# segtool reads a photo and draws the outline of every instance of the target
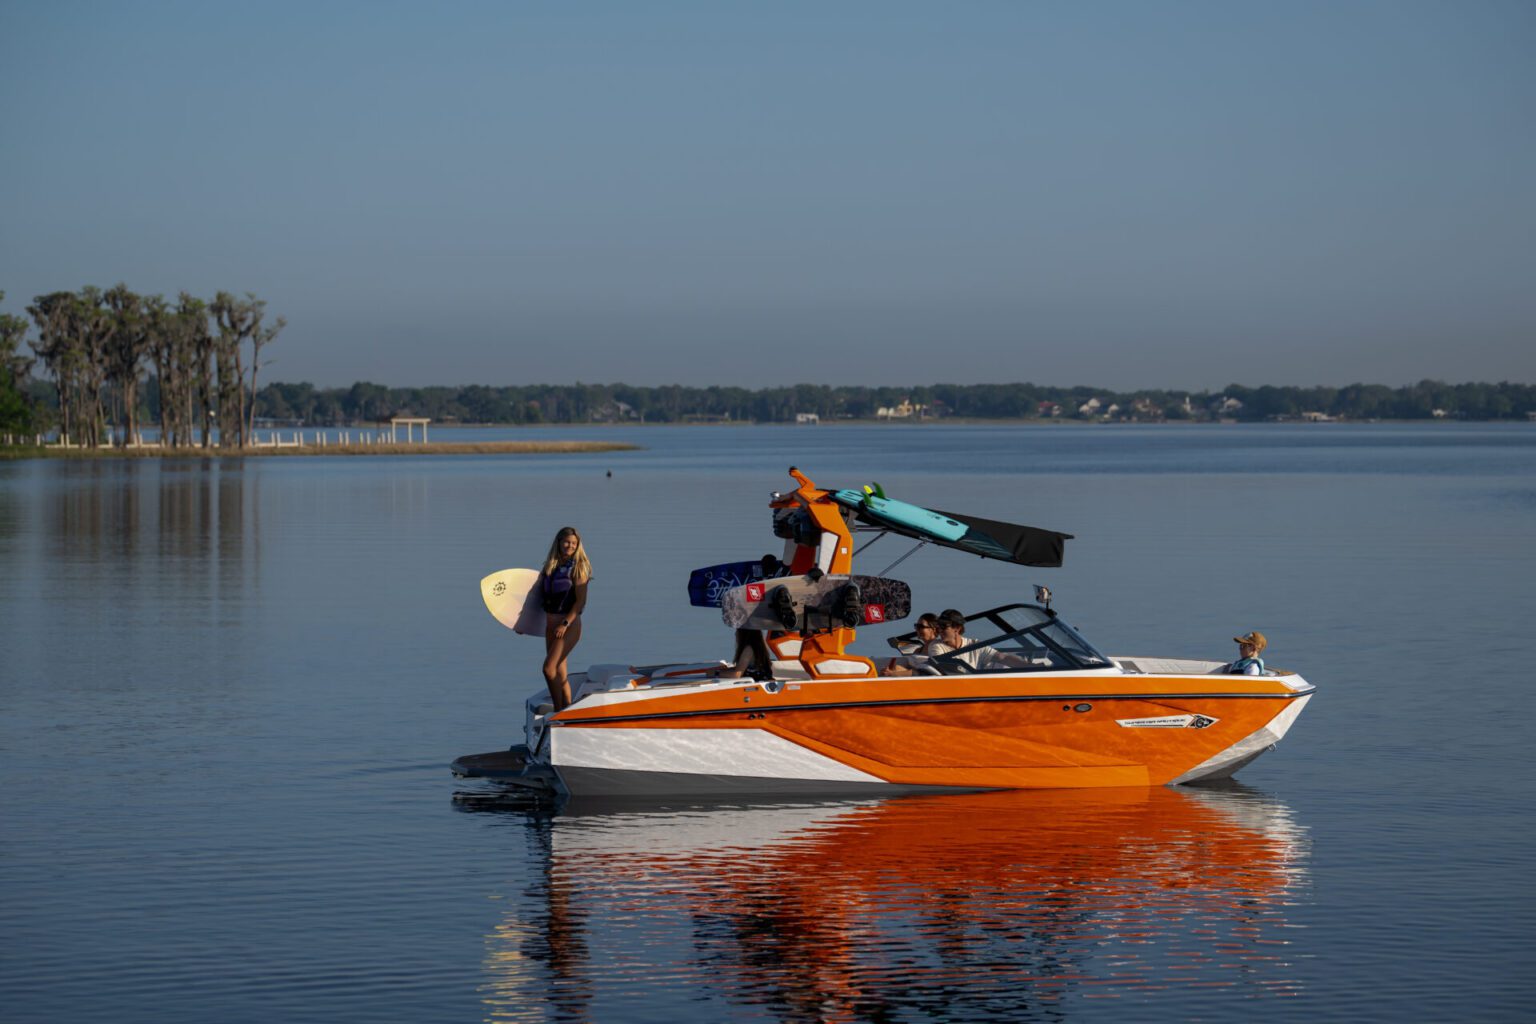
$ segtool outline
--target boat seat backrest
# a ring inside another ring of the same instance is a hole
[[[774,678],[781,681],[798,681],[807,680],[812,677],[797,660],[776,660],[771,664]]]
[[[573,702],[588,694],[629,688],[630,681],[636,678],[636,672],[633,666],[622,664],[599,664],[590,666],[585,673],[570,676]]]

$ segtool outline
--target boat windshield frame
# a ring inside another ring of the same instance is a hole
[[[1114,663],[1049,609],[1037,604],[1013,603],[965,616],[968,637],[974,622],[988,626],[987,636],[957,650],[933,655],[908,655],[921,660],[928,671],[943,675],[1036,672],[1114,668]],[[906,654],[915,640],[914,632],[889,639],[889,644]]]

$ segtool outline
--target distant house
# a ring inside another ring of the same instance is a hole
[[[1089,399],[1078,407],[1077,413],[1081,416],[1091,416],[1096,414],[1101,407],[1101,401],[1095,397]]]
[[[796,413],[795,420],[796,424],[819,424],[819,415],[815,413],[802,413]]]
[[[1133,400],[1130,418],[1137,420],[1161,420],[1164,416],[1163,409],[1148,399],[1144,397]]]
[[[891,407],[879,407],[876,411],[876,419],[900,419],[911,418],[915,416],[921,418],[923,414],[924,407],[920,404],[914,405],[909,398],[905,398],[898,405]]]
[[[612,400],[593,410],[589,417],[592,422],[610,423],[640,419],[637,411],[627,403],[616,400]]]
[[[1053,418],[1062,416],[1062,409],[1060,405],[1056,403],[1048,401],[1042,401],[1038,403],[1036,413],[1038,417],[1045,418]]]
[[[1334,418],[1325,413],[1318,411],[1305,411],[1300,414],[1300,418],[1304,421],[1309,422],[1332,422]]]
[[[1218,416],[1234,416],[1242,410],[1243,404],[1240,400],[1229,396],[1223,396],[1213,402],[1211,406],[1211,411]]]

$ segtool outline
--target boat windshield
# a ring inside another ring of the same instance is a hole
[[[957,650],[931,657],[932,665],[942,673],[1043,671],[1110,667],[1112,663],[1070,627],[1038,606],[1014,604],[967,617],[965,636],[971,642]]]

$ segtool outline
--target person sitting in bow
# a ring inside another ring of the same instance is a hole
[[[1239,658],[1227,666],[1227,674],[1262,675],[1265,671],[1264,663],[1260,655],[1267,645],[1267,640],[1263,633],[1252,631],[1244,635],[1232,638],[1239,646]]]

